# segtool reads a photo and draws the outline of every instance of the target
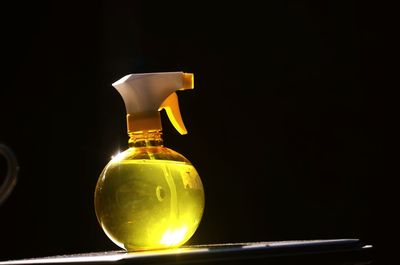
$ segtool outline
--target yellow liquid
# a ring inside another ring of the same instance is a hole
[[[204,210],[204,192],[200,178],[195,168],[185,159],[178,161],[150,159],[123,159],[116,157],[108,164],[101,174],[96,187],[95,198],[95,206],[97,218],[108,237],[117,245],[131,251],[169,248],[178,247],[191,238],[199,224]],[[181,155],[169,149],[175,155]]]

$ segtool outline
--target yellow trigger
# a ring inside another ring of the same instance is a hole
[[[165,109],[169,119],[177,131],[182,135],[187,134],[187,131],[184,125],[180,112],[177,94],[174,92],[167,97],[161,105],[159,109],[159,110],[164,109]]]

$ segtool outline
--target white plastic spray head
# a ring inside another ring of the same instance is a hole
[[[133,132],[137,132],[149,130],[161,130],[161,123],[159,111],[165,109],[171,122],[179,133],[186,134],[187,132],[182,120],[179,107],[178,99],[175,91],[179,90],[192,89],[194,86],[194,79],[193,74],[180,72],[165,72],[161,73],[130,74],[124,77],[112,84],[122,96],[126,107],[127,117],[128,133]]]

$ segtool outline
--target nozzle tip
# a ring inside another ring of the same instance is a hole
[[[190,73],[183,73],[183,87],[181,88],[186,89],[190,89],[194,88],[194,74]]]

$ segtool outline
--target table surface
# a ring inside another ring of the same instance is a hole
[[[328,240],[281,241],[269,242],[255,242],[201,245],[187,246],[177,249],[168,250],[136,252],[116,251],[89,253],[82,253],[78,254],[5,261],[0,261],[0,265],[11,264],[105,264],[201,264],[265,264],[266,260],[270,264],[370,264],[372,246],[364,243],[357,239],[332,239]]]

